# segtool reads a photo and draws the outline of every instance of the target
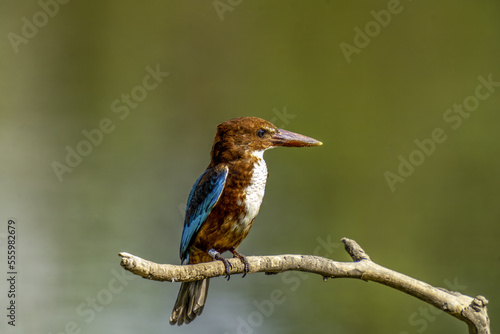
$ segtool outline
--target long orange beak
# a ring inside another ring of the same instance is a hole
[[[271,141],[273,146],[296,147],[302,147],[317,146],[322,145],[322,142],[312,138],[296,133],[278,128],[278,132],[271,137]]]

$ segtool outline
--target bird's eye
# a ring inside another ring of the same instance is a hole
[[[259,129],[257,132],[257,136],[261,138],[263,138],[267,131],[264,129]]]

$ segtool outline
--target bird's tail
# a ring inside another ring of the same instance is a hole
[[[202,280],[182,283],[170,319],[170,324],[175,325],[176,324],[180,326],[184,323],[188,324],[201,314],[204,308],[205,302],[207,297],[209,284],[209,279],[204,279]]]

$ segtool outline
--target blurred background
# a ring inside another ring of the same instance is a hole
[[[351,261],[340,242],[341,237],[355,238],[377,263],[441,287],[471,295],[486,295],[493,332],[499,317],[500,275],[499,225],[500,5],[497,1],[358,1],[354,3],[330,1],[275,1],[135,2],[111,1],[91,2],[45,0],[1,3],[0,106],[0,220],[0,265],[6,277],[6,235],[8,218],[17,222],[17,326],[6,325],[7,283],[1,278],[1,333],[18,333],[285,333],[322,332],[329,333],[467,333],[466,325],[416,299],[376,283],[353,280],[323,280],[317,276],[294,273],[213,279],[204,314],[189,326],[171,327],[168,321],[180,284],[147,281],[121,269],[117,252],[124,251],[161,263],[177,263],[185,203],[191,186],[207,165],[216,125],[233,117],[258,116],[278,126],[322,140],[323,147],[307,149],[277,149],[265,153],[270,175],[261,212],[240,250],[245,255],[316,254],[340,261]],[[283,293],[279,303],[270,302],[274,290]]]

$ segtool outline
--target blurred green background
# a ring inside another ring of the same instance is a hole
[[[16,328],[7,325],[5,305],[1,305],[1,332],[14,333],[304,333],[467,333],[466,325],[418,300],[378,284],[352,280],[329,280],[325,284],[320,277],[295,273],[273,276],[255,274],[242,279],[213,279],[205,312],[189,326],[171,327],[167,322],[180,284],[146,281],[121,270],[118,252],[125,251],[161,263],[177,263],[184,208],[191,185],[207,165],[216,125],[232,117],[259,116],[290,130],[323,140],[324,146],[311,149],[278,149],[265,153],[270,173],[264,204],[250,234],[239,250],[248,256],[291,253],[324,255],[339,261],[350,261],[339,241],[343,237],[354,238],[380,264],[433,284],[474,296],[481,294],[490,299],[489,311],[494,331],[500,312],[499,190],[500,86],[480,87],[480,77],[500,83],[500,3],[496,1],[358,1],[353,3],[330,1],[278,1],[132,2],[114,1],[57,3],[49,1],[2,2],[0,6],[1,51],[0,58],[0,155],[1,269],[6,272],[6,234],[8,217],[18,222],[18,312]],[[422,163],[414,141],[428,139],[435,128],[442,128],[446,137]],[[383,173],[398,173],[400,158],[409,159],[420,165],[403,181],[390,187]],[[66,165],[67,148],[87,152],[80,163],[57,179],[54,162]],[[92,131],[108,118],[113,130],[91,147],[85,146],[83,130]],[[448,109],[465,101],[473,111],[452,122],[444,121]],[[167,72],[151,90],[143,88],[147,70]],[[275,289],[282,291],[285,302],[259,312]],[[346,57],[340,43],[358,48]],[[1,301],[6,301],[6,280],[1,278]],[[477,88],[484,99],[474,98]],[[370,35],[358,35],[367,28]]]

